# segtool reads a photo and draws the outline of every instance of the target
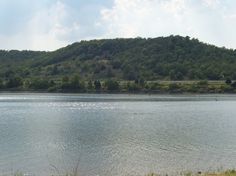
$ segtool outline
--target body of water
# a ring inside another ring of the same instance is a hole
[[[18,171],[31,175],[52,175],[70,173],[77,169],[79,174],[84,176],[107,175],[143,175],[151,172],[162,173],[174,173],[184,171],[205,171],[236,167],[236,95],[178,95],[174,96],[168,95],[107,95],[43,94],[0,94],[0,174],[11,174]]]

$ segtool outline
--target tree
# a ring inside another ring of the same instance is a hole
[[[227,78],[225,82],[228,86],[229,85],[232,83],[232,80],[228,78],[228,80]]]
[[[76,92],[80,91],[84,91],[85,87],[85,83],[84,82],[80,80],[78,75],[74,75],[73,77],[68,80],[66,77],[63,78],[61,88],[64,90],[70,90]]]
[[[35,79],[31,80],[31,82],[29,84],[29,88],[36,89],[34,90],[44,89],[48,89],[50,86],[51,85],[49,80],[45,79],[41,79],[43,78],[39,79]]]
[[[115,76],[111,68],[108,68],[106,74],[107,77],[110,78]]]
[[[171,70],[170,73],[170,79],[173,80],[183,80],[183,74],[182,73],[177,71],[176,73],[176,70]]]
[[[152,90],[156,90],[160,89],[160,84],[157,82],[153,83],[151,83],[150,86],[151,91]]]
[[[2,79],[0,79],[0,89],[4,88],[4,83]]]
[[[23,83],[22,79],[19,77],[12,77],[8,79],[6,83],[6,87],[9,88],[15,88],[20,87]]]
[[[134,83],[140,85],[138,86],[144,87],[145,85],[145,80],[142,78],[138,79],[135,79]]]
[[[94,82],[94,86],[96,91],[100,91],[101,89],[101,84],[99,80],[95,80]]]
[[[67,83],[65,82],[69,82],[69,77],[67,76],[63,76],[62,78],[62,82]]]
[[[234,88],[236,88],[236,82],[234,82],[230,85]]]
[[[64,76],[62,79],[61,86],[62,89],[70,89],[69,77],[68,76]]]
[[[127,83],[126,88],[127,86],[127,90],[132,92],[133,91],[139,91],[141,89],[139,85],[135,83]]]
[[[178,84],[174,83],[170,83],[172,84],[169,84],[169,91],[176,91],[180,88]]]
[[[93,90],[93,88],[94,88],[91,80],[89,80],[87,87],[88,90]]]
[[[196,84],[201,87],[205,87],[208,86],[208,81],[207,80],[204,80],[200,81]]]
[[[80,89],[82,87],[80,83],[79,77],[80,76],[76,75],[72,77],[69,84],[71,89]]]
[[[107,80],[105,83],[105,87],[106,87],[108,91],[118,91],[119,89],[119,83],[117,81],[113,80]]]

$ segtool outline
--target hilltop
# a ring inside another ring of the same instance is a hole
[[[0,51],[0,77],[5,78],[11,75],[17,75],[24,78],[37,77],[49,77],[55,78],[59,76],[78,74],[81,78],[88,79],[100,79],[115,78],[121,80],[133,80],[140,77],[146,80],[196,80],[200,79],[217,80],[223,79],[228,76],[236,80],[236,50],[221,48],[200,42],[196,39],[190,39],[189,37],[173,36],[163,37],[146,39],[142,38],[126,39],[114,39],[100,40],[82,41],[57,50],[52,52],[15,51],[17,50],[7,51]]]
[[[52,52],[26,51],[22,51],[12,50],[8,51],[0,50],[0,75],[3,86],[11,88],[20,86],[14,82],[22,83],[25,87],[35,82],[45,80],[50,80],[54,82],[68,81],[74,77],[85,82],[97,80],[105,81],[106,80],[127,81],[140,80],[144,81],[171,80],[215,80],[236,79],[236,50],[221,48],[201,42],[197,39],[188,37],[174,36],[169,37],[147,38],[113,39],[109,39],[85,41],[78,42]]]

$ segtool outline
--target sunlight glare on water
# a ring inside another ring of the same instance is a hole
[[[174,173],[189,170],[195,171],[202,170],[216,170],[220,168],[233,168],[236,163],[236,97],[231,95],[174,95],[106,95],[44,94],[1,94],[0,99],[0,171],[3,175],[18,171],[40,175],[64,174],[73,171],[79,161],[78,170],[81,175],[142,175],[152,172],[163,173]]]

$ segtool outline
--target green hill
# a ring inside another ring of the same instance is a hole
[[[196,39],[192,39],[188,37],[174,36],[167,37],[151,38],[146,39],[142,38],[124,39],[112,39],[100,40],[82,41],[57,50],[52,52],[18,51],[14,50],[8,51],[0,50],[0,72],[1,82],[5,83],[10,81],[14,82],[20,79],[29,84],[33,81],[44,79],[55,81],[66,80],[77,74],[78,79],[86,81],[103,80],[107,80],[114,79],[119,81],[130,80],[144,80],[148,81],[165,80],[224,80],[227,78],[236,79],[236,50],[221,48],[200,42]],[[9,87],[14,87],[14,84]]]
[[[52,52],[14,51],[0,51],[0,75],[3,79],[11,74],[15,74],[22,77],[55,77],[66,75],[78,74],[81,78],[88,79],[102,79],[113,78],[124,80],[133,80],[140,77],[146,80],[187,80],[202,79],[217,80],[229,77],[236,80],[236,50],[231,50],[217,47],[200,42],[196,39],[190,39],[189,37],[172,36],[168,37],[162,37],[151,39],[144,39],[140,38],[130,39],[120,39],[102,40],[82,41],[68,46]]]

